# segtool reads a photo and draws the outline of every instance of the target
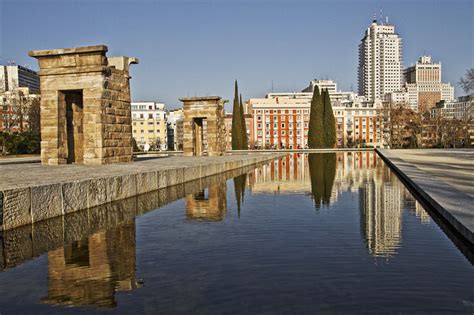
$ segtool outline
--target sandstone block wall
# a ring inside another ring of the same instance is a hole
[[[106,164],[122,162],[130,162],[132,158],[132,142],[129,73],[129,65],[138,61],[134,58],[122,57],[106,57],[107,47],[103,45],[75,48],[33,51],[28,54],[38,59],[41,91],[41,156],[42,164],[63,164],[67,163],[86,164]]]
[[[183,102],[183,112],[184,116],[183,125],[183,151],[185,156],[202,155],[206,152],[208,156],[215,156],[224,154],[225,150],[225,132],[224,109],[224,102],[219,96],[211,96],[209,97],[196,97],[179,99]],[[197,126],[196,121],[202,121],[203,126]],[[207,143],[201,143],[200,136]],[[201,144],[203,148],[198,148]]]

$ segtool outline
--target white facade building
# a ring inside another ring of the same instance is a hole
[[[359,46],[358,89],[359,87],[359,95],[366,96],[368,100],[372,101],[378,99],[382,99],[385,94],[394,91],[400,91],[402,84],[402,40],[399,34],[395,33],[395,27],[387,23],[380,23],[379,25],[375,19],[368,28]]]
[[[167,119],[167,135],[168,149],[171,150],[178,150],[178,140],[179,136],[178,123],[184,119],[183,109],[174,109],[176,110],[171,110],[168,112]]]
[[[321,92],[323,89],[327,89],[331,95],[337,92],[337,84],[335,81],[331,80],[320,80],[316,79],[311,81],[310,82],[309,86],[302,90],[302,92],[314,92],[314,87],[317,86]]]

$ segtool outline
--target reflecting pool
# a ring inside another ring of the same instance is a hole
[[[257,167],[239,170],[168,188],[37,224],[3,232],[1,236],[0,314],[53,314],[106,312],[111,313],[280,313],[474,313],[474,249],[458,238],[435,216],[424,208],[373,152],[294,154]]]

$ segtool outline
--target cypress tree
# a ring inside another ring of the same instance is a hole
[[[240,93],[240,113],[241,117],[242,133],[242,148],[240,149],[247,150],[248,148],[248,142],[246,126],[244,112],[242,99],[242,95]]]
[[[242,130],[242,121],[240,115],[240,109],[238,89],[238,84],[236,79],[235,84],[235,89],[233,105],[232,124],[232,150],[240,150],[243,146],[241,130]]]
[[[324,117],[323,123],[324,133],[324,146],[327,148],[334,148],[336,141],[336,134],[335,119],[328,90],[326,89],[323,93]]]
[[[324,148],[324,135],[323,133],[324,129],[323,123],[324,107],[322,98],[318,86],[315,86],[311,102],[310,116],[308,134],[308,146],[313,149],[318,148]]]

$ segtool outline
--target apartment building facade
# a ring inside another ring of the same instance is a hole
[[[256,148],[278,148],[297,149],[308,148],[308,132],[311,98],[311,93],[272,93],[263,98],[253,98],[249,100],[249,105],[253,118],[253,133],[252,142]],[[368,101],[363,98],[354,95],[347,100],[331,100],[336,123],[336,147],[350,147],[362,145],[379,147],[383,145],[382,123],[382,104],[380,100],[374,101]]]
[[[148,101],[144,102],[131,102],[132,114],[132,134],[139,147],[160,150],[167,150],[168,146],[167,131],[167,114],[165,106],[166,104],[152,101]]]

